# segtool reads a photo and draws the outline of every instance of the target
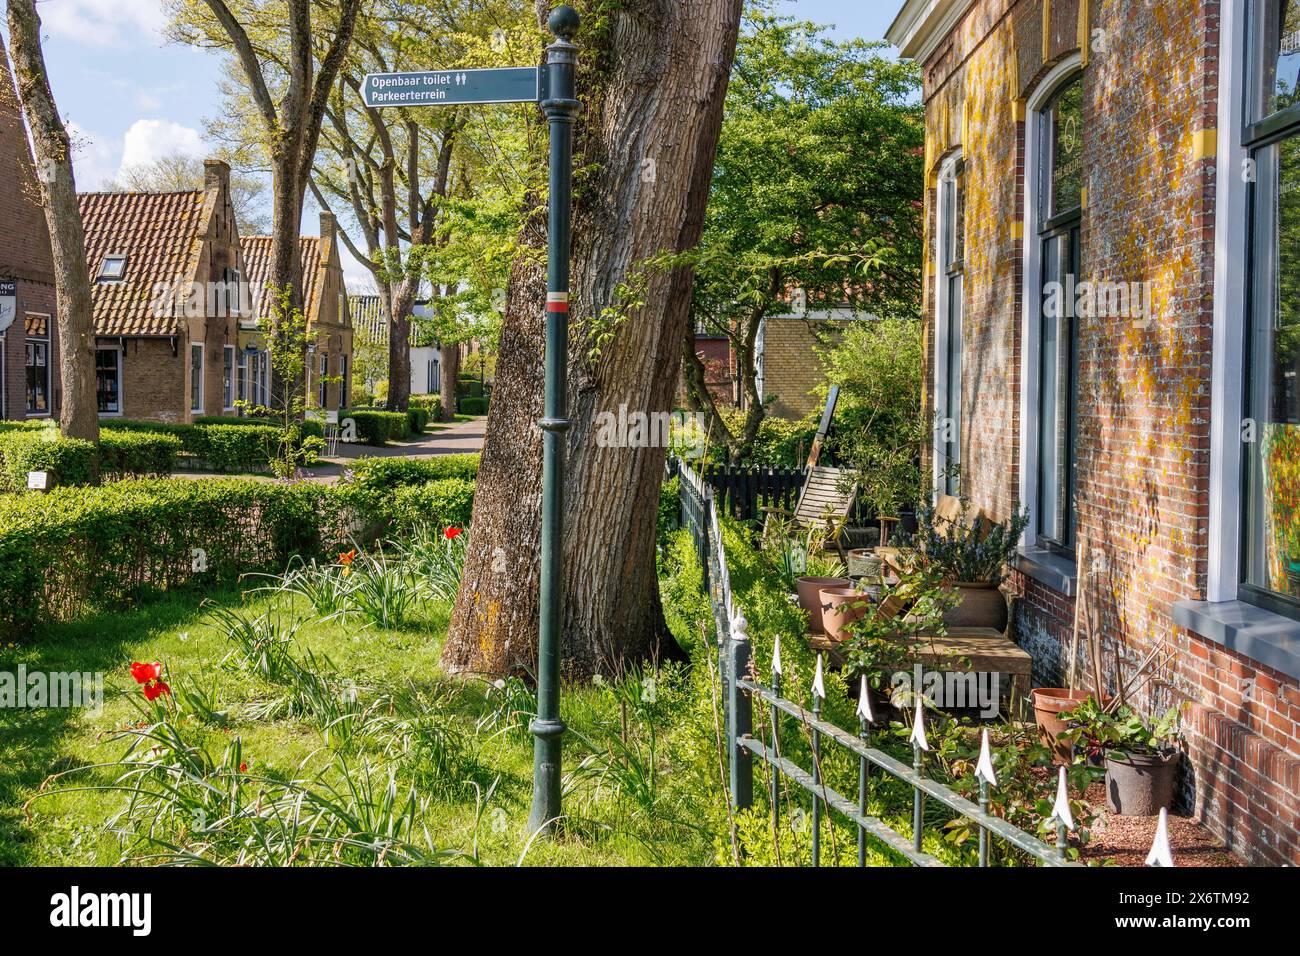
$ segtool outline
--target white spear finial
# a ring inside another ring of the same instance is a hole
[[[922,710],[922,695],[915,693],[915,709],[914,722],[910,738],[910,742],[914,744],[924,751],[928,752],[929,747],[925,732]]]
[[[986,727],[983,732],[980,755],[975,771],[976,777],[985,781],[992,786],[997,786],[997,781],[995,771],[992,763],[988,731]]]
[[[1052,813],[1052,817],[1065,825],[1068,830],[1074,830],[1075,826],[1070,809],[1068,789],[1066,779],[1066,770],[1063,765],[1059,770],[1059,781],[1057,794]]]
[[[1175,867],[1168,835],[1167,808],[1160,808],[1159,820],[1152,848],[1145,862],[1146,866],[1171,868]]]
[[[747,633],[748,623],[742,612],[737,612],[731,620],[731,634],[733,640],[748,640]]]
[[[826,695],[824,686],[822,654],[818,654],[812,685],[812,691],[815,697],[825,700]]]
[[[775,640],[772,668],[775,675],[779,675],[783,674],[780,647],[780,640],[778,635]]]
[[[860,719],[868,723],[874,722],[874,717],[871,709],[868,683],[865,673],[861,678],[860,696],[856,712]]]

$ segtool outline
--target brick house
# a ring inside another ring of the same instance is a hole
[[[340,257],[337,224],[333,214],[324,211],[320,215],[320,235],[300,237],[303,290],[303,310],[307,325],[308,351],[308,405],[335,411],[347,406],[351,390],[353,354],[353,329],[348,298]],[[260,295],[255,308],[255,318],[240,321],[240,350],[251,364],[249,402],[266,405],[265,392],[269,376],[259,328],[265,327],[272,314],[273,300],[269,295]],[[254,290],[265,290],[270,282],[272,238],[267,235],[242,238],[242,254],[247,281]]]
[[[939,486],[957,464],[961,474],[947,488],[1003,519],[1021,502],[1030,511],[1030,526],[1012,580],[1014,637],[1033,654],[1036,684],[1060,686],[1079,587],[1099,606],[1105,658],[1131,673],[1150,647],[1163,645],[1170,663],[1135,703],[1148,714],[1185,701],[1184,802],[1239,854],[1258,864],[1300,864],[1300,395],[1300,309],[1292,277],[1300,266],[1300,8],[1278,0],[907,0],[887,35],[922,67],[927,129],[926,401],[937,427],[927,461]]]
[[[810,312],[802,316],[790,314],[767,317],[763,321],[756,341],[755,358],[758,393],[763,400],[773,399],[768,413],[777,418],[798,420],[822,409],[823,401],[817,394],[817,389],[826,382],[826,372],[818,353],[819,348],[834,345],[842,335],[846,322],[869,320],[847,309],[824,312]]]
[[[238,320],[242,290],[238,228],[229,190],[229,168],[224,162],[205,162],[205,182],[202,190],[159,193],[86,193],[79,196],[91,282],[97,352],[97,391],[101,416],[186,423],[197,416],[229,413],[234,409],[238,347]]]
[[[0,39],[0,419],[57,417],[59,409],[58,342],[55,332],[56,306],[51,248],[32,157],[6,51]]]

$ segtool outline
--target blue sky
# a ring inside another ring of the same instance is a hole
[[[209,150],[204,137],[205,123],[222,109],[218,83],[222,70],[217,56],[165,41],[165,20],[161,0],[46,0],[37,6],[44,26],[46,60],[58,104],[76,139],[75,170],[80,190],[97,189],[123,166],[180,151],[202,156]],[[782,11],[821,23],[835,24],[838,37],[881,38],[903,0],[782,0]],[[361,277],[357,264],[348,262],[349,279]]]

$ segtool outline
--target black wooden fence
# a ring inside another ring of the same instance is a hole
[[[763,520],[766,508],[794,511],[807,476],[807,470],[756,466],[711,464],[691,465],[694,473],[712,490],[714,503],[720,514],[742,521]],[[676,459],[669,463],[670,473],[678,473]]]

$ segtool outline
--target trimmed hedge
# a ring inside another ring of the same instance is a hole
[[[101,473],[119,476],[165,476],[175,470],[177,458],[183,447],[183,441],[174,434],[102,428],[98,452]]]
[[[427,413],[426,423],[430,421],[437,421],[441,418],[442,404],[440,395],[414,395],[409,398],[409,406],[422,409]]]
[[[361,443],[370,445],[381,446],[392,440],[401,440],[409,437],[410,423],[407,414],[374,409],[346,409],[339,412],[340,424],[351,418],[355,423],[357,440]]]
[[[399,487],[450,478],[455,478],[473,482],[477,477],[480,459],[478,454],[439,455],[416,459],[365,457],[356,460],[350,467],[351,474],[346,482],[368,490],[391,490]]]
[[[459,399],[460,413],[468,415],[487,415],[489,408],[489,399],[485,397],[463,397]]]
[[[78,439],[63,438],[55,429],[44,428],[28,428],[7,429],[0,432],[0,491],[14,492],[26,489],[28,472],[41,471],[48,473],[50,486],[91,484],[97,480],[98,467],[96,447],[93,443]]]
[[[127,606],[175,589],[205,590],[234,584],[248,572],[281,572],[292,557],[331,559],[357,541],[365,543],[388,531],[417,523],[464,525],[468,519],[474,485],[461,479],[447,479],[422,487],[408,485],[395,494],[374,492],[354,486],[331,486],[312,483],[284,484],[227,478],[191,481],[160,479],[129,480],[100,487],[62,487],[43,495],[0,496],[0,633],[24,636],[49,622],[74,619],[92,610]]]

